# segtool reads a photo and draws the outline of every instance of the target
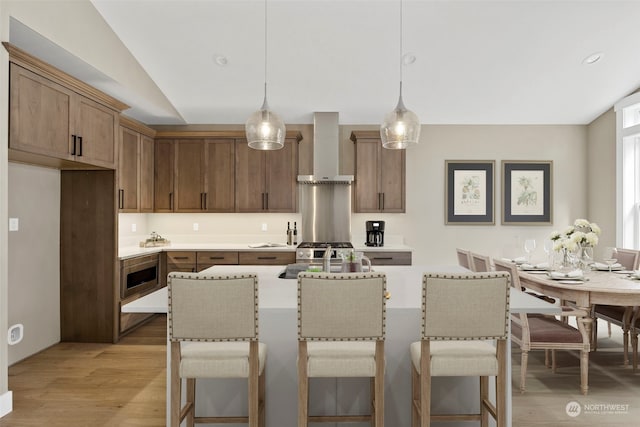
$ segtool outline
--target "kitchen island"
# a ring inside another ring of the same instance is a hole
[[[259,280],[260,340],[267,344],[266,387],[266,409],[267,425],[280,426],[296,426],[297,378],[296,364],[297,354],[297,281],[293,279],[279,279],[278,274],[285,268],[280,266],[215,266],[199,274],[229,274],[241,272],[256,272]],[[387,274],[387,289],[392,296],[387,302],[387,313],[385,353],[386,360],[385,381],[385,424],[392,427],[410,426],[411,397],[409,344],[420,337],[422,273],[429,272],[460,273],[465,271],[457,266],[381,266],[374,269]],[[312,380],[310,399],[310,413],[368,413],[368,378],[339,379],[323,378]],[[432,408],[434,412],[474,412],[478,410],[478,379],[465,377],[439,377],[433,379],[433,391]],[[199,380],[196,408],[203,413],[226,411],[230,413],[246,412],[246,385],[240,380]],[[123,311],[167,312],[167,292],[164,288],[122,307]],[[512,288],[511,311],[556,313],[557,308]],[[468,425],[468,423],[448,423],[451,427]],[[353,424],[360,427],[368,423]]]

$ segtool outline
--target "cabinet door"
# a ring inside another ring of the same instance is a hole
[[[154,140],[146,135],[140,135],[139,150],[139,212],[153,212],[154,184]]]
[[[204,155],[205,149],[204,140],[177,140],[175,148],[176,163],[174,188],[175,194],[175,212],[201,212],[204,208],[204,187],[203,183],[204,169]]]
[[[297,150],[297,143],[294,141],[286,141],[284,147],[279,150],[265,152],[266,160],[266,196],[265,209],[270,212],[297,212],[297,166],[298,161]]]
[[[401,213],[405,212],[405,168],[406,150],[399,150],[385,149],[380,147],[380,159],[379,163],[380,167],[379,173],[380,177],[380,193],[382,193],[381,208],[381,212],[396,213]]]
[[[120,144],[118,168],[118,205],[120,212],[138,212],[138,182],[139,166],[138,162],[139,156],[139,134],[122,126],[120,129]]]
[[[166,261],[167,269],[166,274],[173,272],[196,272],[196,252],[192,251],[167,251],[166,254]]]
[[[238,265],[238,252],[212,251],[197,251],[197,271],[199,272],[207,268],[211,267],[215,265]]]
[[[207,141],[206,146],[206,158],[204,174],[205,192],[204,209],[209,212],[234,212],[235,208],[235,141],[231,139],[225,140]]]
[[[356,150],[355,189],[355,196],[354,211],[363,213],[372,212],[379,212],[382,198],[379,188],[379,175],[378,160],[379,142],[375,140],[358,140],[355,145]]]
[[[255,150],[248,147],[246,140],[237,140],[235,144],[236,150],[236,212],[264,212],[266,201],[265,184],[265,156],[263,151]]]
[[[115,144],[117,132],[118,120],[116,112],[96,102],[82,96],[74,96],[74,103],[72,106],[75,113],[73,117],[74,122],[72,134],[78,138],[75,152],[76,160],[81,162],[113,169],[115,166]]]
[[[154,161],[154,212],[173,212],[174,173],[174,140],[155,140]]]
[[[10,64],[10,110],[9,115],[10,121],[9,144],[10,148],[69,160],[73,159],[70,148],[71,138],[71,130],[70,111],[73,92],[57,84],[35,74],[15,64]]]
[[[250,252],[239,252],[239,265],[285,265],[295,263],[295,252],[290,251],[286,252],[266,251],[254,251]]]

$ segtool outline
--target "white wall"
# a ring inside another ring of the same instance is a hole
[[[8,348],[8,363],[12,364],[60,341],[60,259],[59,255],[60,217],[60,172],[53,169],[10,163],[8,168],[9,188],[9,218],[19,218],[19,230],[9,232],[8,281],[8,298],[10,302],[8,312],[9,325],[20,323],[24,325],[24,341]]]

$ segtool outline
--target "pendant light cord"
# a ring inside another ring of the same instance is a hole
[[[402,92],[402,88],[403,72],[402,67],[403,59],[402,61],[403,49],[403,2],[404,1],[400,0],[400,14],[399,18],[400,28],[399,53],[400,59],[399,63],[400,71],[400,89]]]
[[[267,0],[265,0],[264,3],[264,103],[266,106],[267,94],[267,56],[268,52],[267,51],[268,47],[267,38]]]

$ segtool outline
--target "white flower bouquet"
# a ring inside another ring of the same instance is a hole
[[[598,237],[602,231],[596,223],[591,223],[585,219],[576,219],[573,225],[566,228],[563,232],[553,231],[549,237],[554,243],[553,249],[558,252],[563,250],[574,251],[579,247],[594,247],[598,242]]]

